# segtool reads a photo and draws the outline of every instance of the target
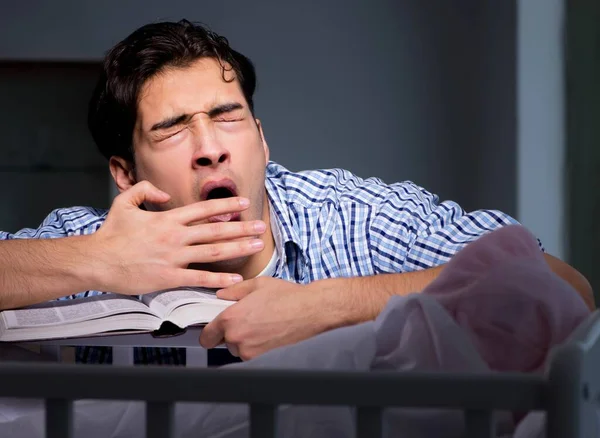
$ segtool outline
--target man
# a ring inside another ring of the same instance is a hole
[[[219,288],[218,297],[237,301],[204,329],[199,342],[209,349],[225,342],[233,354],[247,360],[271,349],[305,339],[329,329],[375,318],[392,294],[405,294],[420,290],[437,276],[445,263],[464,246],[481,235],[516,220],[496,211],[478,211],[468,214],[453,202],[439,203],[435,196],[410,182],[387,185],[377,179],[364,180],[340,169],[294,173],[270,161],[262,125],[254,115],[253,96],[256,78],[251,61],[229,47],[225,39],[203,28],[184,21],[143,26],[117,45],[107,54],[103,72],[89,106],[89,125],[93,138],[106,159],[120,193],[108,211],[80,207],[53,211],[37,230],[26,229],[14,234],[2,233],[0,245],[0,305],[4,310],[49,300],[105,292],[133,295],[184,285]],[[548,255],[548,263],[592,305],[589,285],[573,268]],[[135,360],[148,362],[168,360],[169,352],[158,358],[139,358]]]

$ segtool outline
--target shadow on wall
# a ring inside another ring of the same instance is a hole
[[[600,2],[591,0],[574,3],[567,2],[568,29],[567,36],[568,63],[567,68],[567,97],[568,119],[567,126],[568,202],[569,259],[590,281],[595,291],[596,302],[600,304],[600,110]]]
[[[48,63],[0,63],[0,92],[2,103],[11,111],[4,111],[0,121],[0,130],[3,134],[0,152],[3,161],[0,167],[0,186],[4,188],[0,213],[0,229],[12,232],[24,227],[36,227],[55,208],[79,205],[108,206],[109,189],[107,163],[97,150],[87,130],[86,121],[87,103],[100,68],[97,64],[77,63],[62,64]]]

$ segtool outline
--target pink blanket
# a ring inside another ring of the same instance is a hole
[[[483,359],[492,370],[505,371],[538,372],[542,371],[550,348],[564,341],[572,332],[590,313],[583,300],[571,286],[551,271],[533,235],[523,227],[514,225],[505,227],[483,236],[465,248],[452,259],[434,282],[422,292],[437,299],[469,336]]]

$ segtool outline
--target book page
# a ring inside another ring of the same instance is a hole
[[[30,327],[52,326],[81,321],[104,318],[115,314],[140,312],[150,314],[152,313],[148,307],[135,298],[112,294],[104,294],[104,295],[82,298],[52,301],[16,310],[8,310],[1,313],[6,329]]]
[[[172,289],[147,294],[142,297],[142,301],[156,314],[163,317],[171,312],[176,308],[185,304],[221,301],[216,296],[216,291],[211,289],[191,287]]]

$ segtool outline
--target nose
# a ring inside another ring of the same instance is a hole
[[[198,146],[193,158],[193,167],[198,168],[215,167],[227,162],[230,158],[230,154],[219,142],[214,139],[206,139],[202,144]]]

